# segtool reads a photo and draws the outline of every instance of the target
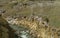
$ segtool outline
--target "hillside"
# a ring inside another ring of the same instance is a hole
[[[14,38],[12,37],[17,38],[60,38],[60,1],[58,0],[0,0],[0,17],[1,15],[0,20],[0,25],[4,25],[0,28],[1,32],[0,30],[0,37],[4,38],[8,37],[6,38],[11,38],[9,37]],[[3,28],[3,32],[2,30]],[[5,35],[6,33],[6,37]],[[13,37],[12,35],[13,33]]]
[[[33,1],[25,0],[26,1],[22,0],[0,0],[0,10],[1,10],[6,13],[3,14],[4,17],[12,16],[15,17],[13,16],[18,16],[31,15],[33,13],[37,14],[35,15],[47,16],[49,18],[50,22],[50,23],[53,27],[53,24],[55,26],[59,26],[60,24],[59,25],[60,21],[60,5],[59,1],[55,1],[51,2],[50,0],[50,2],[48,1],[42,2],[41,0],[39,3],[39,0],[35,1],[31,0]]]

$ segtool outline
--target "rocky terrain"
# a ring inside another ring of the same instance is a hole
[[[14,30],[14,32],[18,37],[19,38],[60,38],[60,12],[59,14],[60,10],[60,1],[58,0],[0,0],[0,16],[1,16],[2,13],[2,16],[8,23],[10,27]],[[4,19],[2,19],[0,20],[4,23],[2,20]],[[0,17],[0,18],[1,18],[1,17]]]
[[[60,38],[60,27],[56,28],[58,27],[54,27],[50,26],[48,18],[44,17],[36,16],[33,16],[29,17],[25,17],[18,19],[17,17],[16,19],[12,18],[13,19],[8,19],[6,18],[9,24],[10,24],[10,28],[11,27],[15,30],[17,31],[15,32],[18,36],[20,38],[20,37],[25,38]]]
[[[11,17],[9,16],[14,17],[16,16],[17,17],[28,15],[26,16],[33,14],[31,13],[35,13],[37,15],[45,16],[49,17],[50,23],[52,25],[53,27],[53,25],[57,27],[58,26],[59,28],[60,23],[59,25],[60,21],[60,12],[59,14],[60,10],[60,1],[58,0],[48,0],[50,1],[44,0],[46,1],[42,0],[0,0],[0,12],[1,12],[5,13],[3,15],[3,17]],[[58,24],[58,25],[57,26],[57,24]]]

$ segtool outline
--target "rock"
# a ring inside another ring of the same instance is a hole
[[[17,5],[19,3],[16,1],[13,1],[9,2],[9,4]]]
[[[0,9],[0,14],[3,13],[7,12],[6,11],[5,9]]]

